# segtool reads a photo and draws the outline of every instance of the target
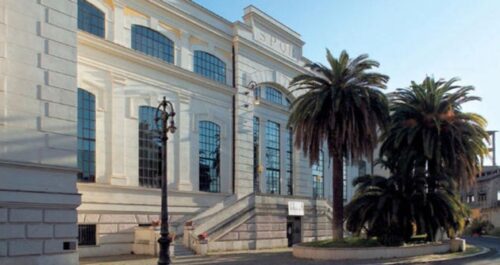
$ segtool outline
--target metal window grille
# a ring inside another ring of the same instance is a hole
[[[220,192],[220,126],[210,121],[199,121],[199,163],[200,191],[213,192]]]
[[[87,224],[83,225],[78,225],[78,245],[82,246],[87,245],[96,245],[96,225],[94,224]]]
[[[159,135],[155,120],[156,114],[156,108],[145,106],[140,106],[139,109],[139,185],[144,187],[155,188],[161,188],[162,164],[162,149],[161,142],[159,138]]]
[[[259,184],[260,186],[259,179],[259,160],[260,162],[259,156],[259,152],[260,146],[259,142],[260,138],[260,121],[259,117],[254,116],[253,121],[253,156],[254,184],[254,191],[259,191]]]
[[[313,186],[313,198],[323,198],[324,196],[324,154],[322,150],[320,150],[318,162],[316,163],[312,166]]]
[[[78,175],[78,180],[82,182],[95,182],[95,96],[87,91],[79,88],[78,91],[77,130],[77,139],[78,143],[77,150],[77,161],[79,170]]]
[[[286,193],[288,195],[293,195],[293,133],[291,128],[289,128],[286,135],[285,158],[285,167],[286,171],[285,173]]]
[[[282,105],[283,104],[282,97],[283,99],[282,93],[278,90],[272,87],[266,87],[266,91],[265,89],[266,95],[266,99],[271,102],[274,103]]]
[[[221,60],[212,54],[201,51],[194,51],[194,72],[199,74],[203,76],[221,83],[226,83],[226,64]]]
[[[280,124],[270,121],[266,122],[266,181],[267,193],[276,194],[280,194],[280,178],[281,180],[280,171]]]
[[[137,25],[132,25],[132,49],[139,51],[148,55],[169,63],[174,63],[174,42],[162,34],[152,29],[143,26]]]
[[[105,32],[105,24],[104,13],[98,9],[98,8],[84,0],[78,0],[78,28],[82,30],[102,38],[104,38]]]

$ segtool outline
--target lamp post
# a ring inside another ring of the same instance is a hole
[[[171,102],[166,100],[164,96],[163,99],[158,106],[155,117],[156,126],[161,128],[160,133],[160,138],[162,146],[162,159],[161,192],[161,226],[160,237],[158,240],[160,247],[158,265],[165,265],[170,264],[170,259],[169,250],[171,239],[169,236],[168,219],[167,181],[167,147],[168,133],[174,133],[176,129],[174,122],[174,118],[175,114],[173,106]]]

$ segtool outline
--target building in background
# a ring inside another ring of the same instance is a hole
[[[0,264],[5,265],[35,264],[72,265],[78,264],[77,242],[77,213],[76,208],[81,202],[76,186],[77,174],[77,59],[77,1],[61,0],[59,1],[0,1]]]
[[[488,220],[496,227],[500,227],[500,167],[496,165],[495,151],[496,153],[495,137],[496,131],[489,131],[490,137],[489,149],[490,153],[490,163],[483,166],[483,170],[477,178],[476,183],[472,186],[463,190],[462,193],[462,201],[468,204],[472,211],[472,218],[480,218]]]

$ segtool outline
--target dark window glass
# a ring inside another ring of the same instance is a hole
[[[260,162],[259,155],[259,151],[260,127],[260,122],[259,118],[254,116],[253,121],[253,150],[254,170],[254,191],[259,191],[259,184],[260,186],[259,179],[259,160]]]
[[[136,50],[169,63],[174,63],[174,42],[162,34],[156,31],[146,27],[138,25],[132,25],[132,49]]]
[[[265,99],[269,102],[287,107],[289,107],[291,103],[289,99],[281,92],[277,89],[273,87],[267,86],[263,86],[265,87],[260,87],[255,90],[257,91],[259,97],[262,89],[263,88],[265,92]]]
[[[83,225],[78,225],[78,245],[82,246],[89,245],[96,245],[96,226],[95,224],[89,225],[90,224],[87,224]]]
[[[157,127],[155,122],[156,112],[156,108],[145,106],[140,106],[139,111],[139,181],[139,185],[144,187],[157,188],[161,188],[162,162],[162,148]]]
[[[274,103],[281,105],[283,104],[282,97],[283,99],[282,93],[278,90],[272,87],[266,87],[266,99],[271,102]]]
[[[285,157],[286,155],[285,165],[286,173],[285,171],[286,192],[287,195],[292,195],[293,193],[293,137],[292,130],[290,127],[287,132],[286,136]]]
[[[362,160],[359,161],[358,176],[363,176],[367,174],[366,169],[366,165],[367,167],[366,161]]]
[[[213,192],[220,192],[220,126],[214,123],[207,121],[199,121],[199,157],[200,191]]]
[[[78,180],[82,182],[95,182],[95,144],[96,140],[95,131],[95,96],[87,91],[79,88],[78,93],[77,128],[78,130],[77,135],[78,147],[77,160],[79,171],[78,176]]]
[[[345,159],[344,158],[343,165],[343,199],[344,201],[347,200],[347,163]]]
[[[104,38],[105,34],[105,21],[104,17],[105,17],[104,13],[97,8],[93,5],[84,0],[78,0],[78,28],[82,30],[97,36]]]
[[[321,150],[319,154],[319,158],[317,163],[316,163],[312,166],[313,186],[313,198],[323,198],[324,196],[324,154],[322,150]]]
[[[280,124],[270,121],[269,120],[266,124],[266,181],[267,193],[276,194],[280,194]]]
[[[211,54],[201,51],[194,51],[194,72],[213,80],[222,83],[226,84],[226,64],[221,60],[215,56]]]

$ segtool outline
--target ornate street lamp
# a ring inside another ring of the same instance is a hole
[[[168,133],[174,133],[176,129],[174,122],[174,118],[175,114],[173,106],[171,102],[166,100],[164,96],[163,99],[158,106],[155,117],[155,121],[158,128],[160,128],[160,138],[162,146],[162,165],[161,188],[162,191],[161,196],[161,228],[160,237],[158,240],[160,247],[158,265],[166,265],[171,263],[170,259],[169,250],[171,239],[169,236],[168,219],[167,183],[167,147]]]

